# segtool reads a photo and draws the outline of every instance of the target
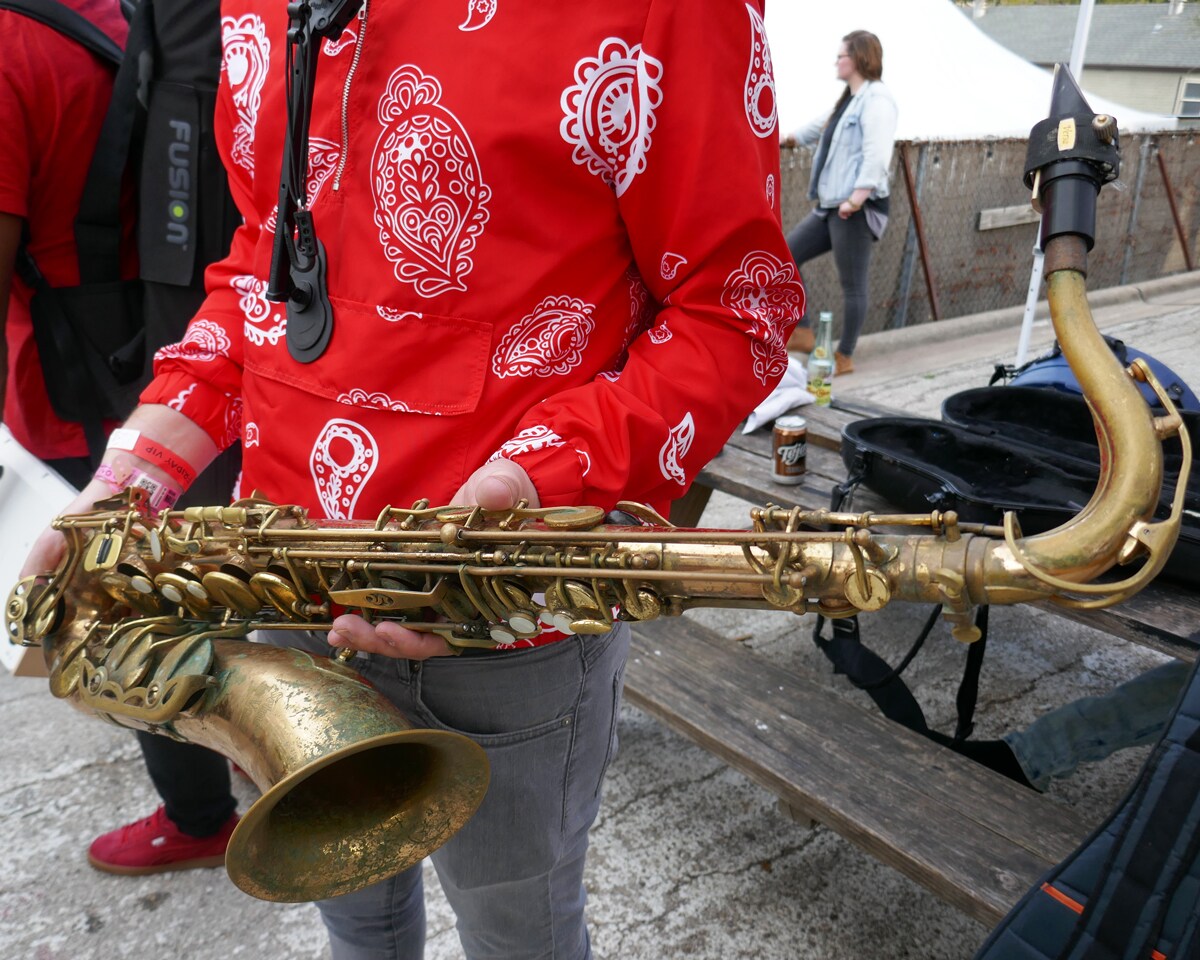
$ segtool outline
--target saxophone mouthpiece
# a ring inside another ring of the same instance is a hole
[[[1033,192],[1032,203],[1042,215],[1040,243],[1043,250],[1057,236],[1074,235],[1083,239],[1089,251],[1094,246],[1097,196],[1101,187],[1118,176],[1120,160],[1117,122],[1111,115],[1094,113],[1067,66],[1060,63],[1055,65],[1049,116],[1032,127],[1029,139],[1024,179]]]

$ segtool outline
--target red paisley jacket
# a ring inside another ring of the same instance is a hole
[[[285,126],[285,3],[231,0],[223,5],[223,65],[216,133],[244,221],[228,257],[207,272],[209,295],[181,342],[160,351],[144,402],[168,404],[201,425],[221,447],[243,440],[242,487],[330,518],[374,517],[384,506],[448,500],[471,472],[494,455],[510,457],[529,473],[545,506],[637,499],[665,509],[723,444],[735,424],[771,389],[785,370],[787,337],[804,308],[804,293],[781,232],[775,90],[759,0],[613,0],[572,10],[538,0],[371,0],[341,38],[322,44],[310,132],[308,193],[317,233],[328,251],[328,287],[335,318],[331,344],[317,363],[299,365],[286,352],[284,308],[265,299]]]

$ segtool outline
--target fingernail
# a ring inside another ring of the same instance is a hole
[[[334,630],[330,630],[328,633],[327,638],[329,644],[336,646],[345,642],[345,638],[338,632]]]

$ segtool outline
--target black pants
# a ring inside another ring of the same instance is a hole
[[[237,803],[231,792],[229,763],[222,756],[206,748],[173,740],[163,736],[138,732],[137,737],[143,753],[148,774],[164,803],[166,814],[184,834],[199,837],[215,834],[234,811]]]
[[[787,234],[788,245],[798,268],[807,261],[832,250],[843,293],[843,308],[841,333],[837,351],[846,356],[852,356],[867,313],[869,268],[874,238],[868,226],[865,214],[861,209],[843,221],[832,208],[824,219],[813,212]],[[805,327],[810,325],[807,315],[801,322]]]
[[[224,757],[206,748],[173,740],[167,737],[139,732],[137,736],[150,778],[163,801],[167,815],[184,834],[200,837],[215,834],[234,811],[237,803],[231,792],[229,764]],[[200,476],[180,500],[180,505],[227,505],[240,468],[240,444],[220,455]]]

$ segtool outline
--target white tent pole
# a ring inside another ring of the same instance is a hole
[[[1081,0],[1080,10],[1077,19],[1069,66],[1071,72],[1076,81],[1082,85],[1082,80],[1081,76],[1083,67],[1095,0]]]
[[[1015,366],[1019,367],[1025,363],[1043,274],[1043,253],[1040,247],[1040,226],[1039,237],[1034,243],[1031,276],[1017,349]],[[1095,0],[1081,0],[1069,63],[1069,68],[1076,81],[1080,83],[1087,43]]]
[[[1039,296],[1043,273],[1044,256],[1039,243],[1036,239],[1033,249],[1033,261],[1022,324],[1019,336],[1015,366],[1020,367],[1026,362],[1031,336],[1031,329]]]

